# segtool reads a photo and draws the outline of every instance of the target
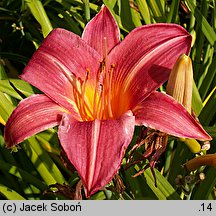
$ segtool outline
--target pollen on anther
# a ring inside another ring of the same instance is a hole
[[[90,73],[90,68],[88,68],[86,69],[87,75],[86,73],[87,79],[89,77]]]

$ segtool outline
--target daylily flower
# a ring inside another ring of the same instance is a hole
[[[167,80],[171,69],[180,54],[190,52],[191,36],[181,26],[174,24],[157,24],[144,26],[134,29],[121,43],[119,30],[115,20],[107,7],[103,6],[101,10],[87,25],[81,38],[71,32],[61,29],[55,29],[47,37],[35,53],[22,73],[21,78],[41,90],[44,94],[33,95],[21,101],[10,117],[5,128],[5,140],[8,147],[12,147],[33,135],[48,128],[59,125],[58,132],[61,145],[70,161],[78,172],[83,184],[87,198],[110,182],[120,167],[126,149],[132,139],[135,125],[144,125],[177,136],[206,140],[211,139],[198,122],[179,104],[171,97],[155,91],[157,88]]]

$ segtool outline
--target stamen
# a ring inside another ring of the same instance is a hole
[[[77,90],[81,88],[82,87],[78,87],[76,83],[76,88],[73,88],[73,91],[75,102],[79,111],[79,113],[82,119],[85,120],[86,120],[85,117],[83,106],[82,98],[81,96],[82,90],[81,93]],[[81,83],[81,80],[78,79],[77,81],[80,83]]]
[[[104,58],[100,65],[100,66],[99,70],[97,74],[94,94],[93,109],[93,114],[94,118],[103,119],[105,119],[109,116],[106,116],[107,112],[107,92],[109,84],[109,79],[107,71],[107,58],[108,54],[107,43],[107,39],[108,38],[104,37]]]
[[[105,70],[105,75],[107,71],[107,60],[108,52],[107,39],[108,38],[104,37],[104,54],[105,54],[104,58]]]
[[[82,109],[80,107],[80,101],[78,97],[77,90],[76,92],[75,88],[73,88],[73,92],[74,100],[76,104],[78,110]],[[82,117],[82,116],[81,115],[81,117]]]
[[[111,66],[110,72],[109,70],[110,74],[109,78],[108,91],[108,111],[109,117],[113,118],[113,114],[112,109],[111,98],[112,100],[111,95],[112,91],[110,90],[112,90],[111,86],[112,88],[112,83],[113,71],[115,66],[113,63]]]
[[[94,93],[93,110],[93,114],[94,118],[103,119],[113,118],[112,103],[112,83],[113,71],[115,66],[116,65],[112,64],[110,70],[108,70],[106,69],[105,58],[104,60],[101,64],[100,68],[97,74],[96,83],[96,87]]]
[[[104,109],[103,102],[103,87],[101,84],[102,89],[100,93],[99,91],[98,109],[97,112],[97,117],[98,119],[102,119]]]
[[[90,69],[87,69],[87,71],[86,76],[84,81],[83,81],[79,78],[77,78],[72,82],[71,83],[73,87],[73,93],[75,102],[79,111],[81,117],[84,121],[89,120],[93,118],[93,115],[91,110],[87,102],[86,101],[85,95],[86,91],[86,84],[88,80],[90,71]]]
[[[94,119],[98,118],[97,114],[99,109],[99,106],[100,96],[101,95],[98,96],[98,91],[99,93],[100,94],[100,92],[102,92],[102,87],[103,87],[101,83],[100,85],[100,74],[102,70],[102,63],[103,65],[102,61],[99,69],[97,73],[95,87],[94,93],[93,106],[93,115]]]
[[[89,120],[89,118],[85,108],[87,108],[85,99],[86,87],[86,83],[87,83],[90,71],[89,67],[88,69],[87,67],[87,71],[85,79],[81,84],[81,107],[80,105],[81,110],[85,117],[85,120]]]

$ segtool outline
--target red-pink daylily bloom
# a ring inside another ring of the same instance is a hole
[[[124,153],[132,139],[135,125],[144,125],[175,136],[207,140],[211,139],[198,122],[179,104],[171,97],[155,90],[168,79],[170,71],[180,54],[189,52],[191,43],[191,36],[181,26],[174,24],[159,24],[147,25],[134,29],[121,43],[119,29],[112,15],[104,5],[101,10],[87,25],[81,38],[71,32],[61,29],[55,29],[47,37],[35,53],[22,73],[21,78],[41,90],[44,94],[33,95],[21,101],[10,117],[5,128],[5,139],[7,147],[11,147],[29,137],[48,128],[59,125],[58,133],[61,144],[68,158],[77,170],[84,186],[87,198],[110,182],[120,167]]]

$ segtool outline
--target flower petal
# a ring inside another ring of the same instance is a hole
[[[108,57],[109,65],[115,65],[114,70],[114,77],[115,81],[113,85],[115,85],[115,89],[120,89],[131,102],[131,109],[138,103],[146,97],[168,79],[170,71],[180,54],[189,52],[191,43],[191,37],[187,31],[180,26],[175,24],[154,24],[152,25],[147,25],[137,28],[128,34],[126,38],[111,51]]]
[[[113,16],[109,10],[106,6],[102,6],[102,8],[98,14],[87,24],[84,30],[82,37],[88,44],[96,50],[97,50],[101,57],[104,57],[106,53],[106,48],[108,53],[120,40],[120,32],[117,24]]]
[[[97,119],[91,122],[83,122],[75,121],[68,115],[64,115],[61,123],[59,127],[59,137],[63,148],[68,158],[77,170],[82,180],[85,187],[86,196],[88,197],[106,185],[111,180],[118,170],[119,168],[126,149],[132,139],[135,123],[135,119],[130,110],[117,119],[115,120],[105,120],[101,121]]]
[[[59,106],[46,96],[44,95],[33,95],[21,101],[15,110],[13,111],[6,124],[4,132],[4,136],[7,147],[11,147],[21,142],[27,138],[37,133],[52,127],[56,126],[60,122],[62,114],[66,111],[68,111]]]
[[[158,92],[154,92],[148,97],[133,111],[136,118],[136,125],[144,125],[151,128],[159,130],[168,134],[173,135],[178,137],[193,138],[201,140],[211,140],[211,137],[207,134],[198,121],[195,120],[186,110],[182,105],[178,103],[171,97],[162,93]]]
[[[90,78],[94,79],[100,64],[100,58],[99,54],[84,41],[78,36],[66,30],[62,29],[54,29],[43,42],[39,48],[34,54],[22,73],[21,78],[26,81],[35,86],[43,92],[57,103],[71,111],[75,110],[73,102],[73,89],[72,84],[74,81],[74,77],[79,77],[83,80],[87,75],[88,71],[90,71]]]

